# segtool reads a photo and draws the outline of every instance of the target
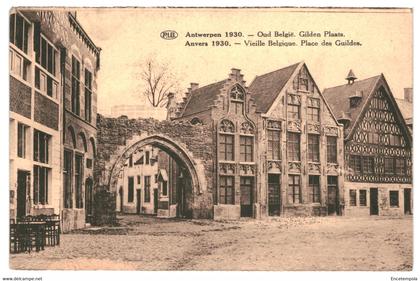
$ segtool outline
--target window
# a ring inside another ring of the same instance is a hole
[[[13,44],[22,51],[27,54],[28,52],[28,37],[29,33],[30,23],[25,19],[18,13],[10,15],[9,20],[9,26],[10,30],[9,37],[9,42]]]
[[[395,158],[395,162],[396,174],[399,175],[405,175],[406,173],[406,166],[405,159],[397,158],[396,160]]]
[[[288,110],[287,113],[288,118],[293,119],[300,119],[300,105],[298,105],[288,104],[287,109]]]
[[[163,181],[162,184],[162,194],[163,196],[167,196],[168,194],[167,181]]]
[[[390,194],[390,207],[399,207],[399,191],[390,191],[389,196]]]
[[[320,120],[320,100],[315,98],[308,98],[308,107],[307,112],[308,120],[319,122]]]
[[[309,87],[308,86],[308,79],[306,78],[301,77],[300,79],[299,77],[299,90],[301,90],[308,91]]]
[[[219,154],[220,160],[233,161],[234,159],[234,136],[232,135],[219,134],[220,140],[220,147]]]
[[[318,176],[309,175],[309,194],[310,200],[314,203],[318,203],[322,202],[320,200],[320,177]]]
[[[368,143],[377,144],[379,143],[379,134],[375,132],[368,132]]]
[[[356,190],[352,189],[350,191],[349,189],[350,206],[356,206],[357,203],[356,198]]]
[[[28,126],[25,125],[21,123],[18,123],[18,128],[17,126],[18,131],[17,152],[17,156],[21,158],[25,158],[26,156],[26,150],[27,134]]]
[[[362,206],[367,206],[366,194],[367,194],[366,190],[359,190],[359,205]]]
[[[72,60],[72,81],[71,102],[71,111],[77,115],[80,115],[80,63],[73,55]]]
[[[240,136],[240,161],[245,162],[252,162],[253,160],[253,137],[249,136]]]
[[[57,57],[58,53],[56,49],[42,34],[39,33],[34,36],[40,36],[34,40],[34,47],[36,59],[36,62],[42,66],[45,70],[53,76],[56,76],[57,62]],[[39,42],[38,40],[39,37]]]
[[[337,163],[337,138],[332,136],[327,136],[327,162],[330,163]]]
[[[51,137],[51,136],[37,130],[34,130],[34,143],[33,147],[34,161],[40,162],[43,163],[49,163],[49,141]]]
[[[90,71],[86,70],[85,71],[85,120],[89,122],[91,122],[92,116],[92,74]]]
[[[232,89],[230,93],[231,106],[231,110],[230,111],[235,113],[236,114],[243,114],[244,106],[245,94],[242,88],[237,85],[235,85]]]
[[[363,162],[363,174],[373,174],[374,172],[374,158],[371,156],[364,156],[363,158],[362,156]]]
[[[9,53],[10,67],[9,69],[11,74],[13,74],[18,77],[26,81],[29,81],[29,73],[30,73],[29,69],[30,65],[30,61],[25,58],[16,51],[10,48]]]
[[[385,174],[394,174],[395,172],[395,166],[394,159],[389,157],[385,157],[384,160],[384,170]]]
[[[349,167],[356,173],[361,173],[361,157],[357,155],[350,155],[349,158]]]
[[[291,203],[295,204],[297,203],[301,203],[301,195],[300,180],[300,176],[298,175],[289,175],[288,188],[288,202]]]
[[[280,131],[278,130],[267,130],[268,144],[268,151],[267,155],[268,159],[273,160],[279,160],[281,159],[280,138]]]
[[[73,155],[71,151],[65,150],[64,151],[64,165],[63,170],[64,192],[64,208],[72,208],[73,206],[72,191],[72,181],[73,159]]]
[[[86,168],[91,169],[93,165],[93,159],[87,158],[86,161]]]
[[[137,184],[139,184],[140,186],[141,182],[141,177],[139,174],[137,177]]]
[[[145,164],[148,165],[150,164],[150,153],[151,152],[147,151],[145,153]]]
[[[130,203],[134,202],[134,177],[128,177],[128,202]]]
[[[300,134],[296,133],[287,133],[287,148],[288,160],[291,161],[300,161]]]
[[[150,202],[150,176],[144,176],[144,202]]]
[[[48,193],[49,179],[49,175],[50,169],[42,166],[34,165],[34,173],[33,194],[33,201],[34,205],[39,205],[37,204],[46,205],[48,204]]]
[[[393,146],[401,146],[402,142],[402,137],[399,135],[391,135],[393,134],[389,135],[390,141],[390,145]]]
[[[154,182],[157,183],[158,183],[158,174],[155,174],[154,177]]]
[[[75,158],[75,174],[74,172],[75,184],[76,208],[83,208],[83,192],[82,188],[83,176],[83,156],[76,153]]]
[[[57,74],[57,63],[58,53],[55,47],[40,33],[38,28],[35,28],[36,31],[34,37],[34,46],[36,61],[38,64],[35,68],[35,86],[39,92],[40,92],[54,98],[58,98],[58,82],[55,77]]]
[[[133,167],[133,156],[132,153],[129,157],[129,162],[128,160],[129,164],[128,162],[129,167]]]
[[[317,135],[312,134],[308,134],[308,160],[314,162],[318,162],[320,161],[319,154],[319,136]]]
[[[232,176],[221,176],[220,178],[219,197],[219,203],[222,204],[234,204],[234,180]]]

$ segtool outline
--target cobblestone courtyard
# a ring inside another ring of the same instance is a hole
[[[38,253],[11,255],[10,264],[11,269],[94,269],[149,270],[412,270],[412,217],[373,217],[359,218],[337,217],[285,218],[263,220],[244,220],[229,222],[220,222],[209,220],[170,220],[151,217],[125,216],[120,218],[120,226],[113,228],[93,228],[62,235],[61,245]]]

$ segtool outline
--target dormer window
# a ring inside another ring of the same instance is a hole
[[[231,89],[230,94],[231,108],[231,112],[233,112],[236,114],[243,114],[244,107],[245,93],[243,89],[238,85],[236,85]]]
[[[351,108],[356,107],[358,106],[363,96],[363,92],[361,91],[356,91],[353,95],[349,97],[350,106]]]

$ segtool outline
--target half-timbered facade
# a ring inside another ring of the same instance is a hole
[[[386,81],[382,74],[377,76],[357,81],[355,75],[350,71],[347,84],[331,88],[325,89],[324,95],[335,113],[338,119],[345,127],[344,153],[345,159],[345,188],[346,200],[345,213],[349,215],[386,215],[411,213],[412,165],[412,138],[409,130]]]

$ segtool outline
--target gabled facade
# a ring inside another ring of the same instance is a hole
[[[411,213],[412,163],[412,140],[410,132],[386,81],[385,77],[381,75],[358,81],[354,78],[348,80],[347,84],[323,90],[324,95],[341,123],[345,126],[344,152],[345,158],[345,188],[346,200],[345,213],[351,215],[386,215]]]
[[[251,94],[257,102],[259,137],[258,141],[259,159],[259,171],[262,215],[312,215],[341,214],[341,208],[344,203],[343,184],[344,180],[342,172],[343,162],[343,133],[342,126],[338,124],[320,92],[305,63],[302,62],[256,77],[249,87]]]
[[[237,219],[241,217],[250,217],[259,218],[268,216],[311,215],[340,214],[344,203],[342,166],[343,168],[343,133],[342,126],[338,124],[303,62],[256,77],[248,89],[239,70],[233,68],[229,78],[200,88],[194,82],[180,105],[170,100],[168,104],[168,118],[186,120],[194,124],[204,123],[213,125],[213,138],[216,154],[213,175],[213,215],[215,219]]]

